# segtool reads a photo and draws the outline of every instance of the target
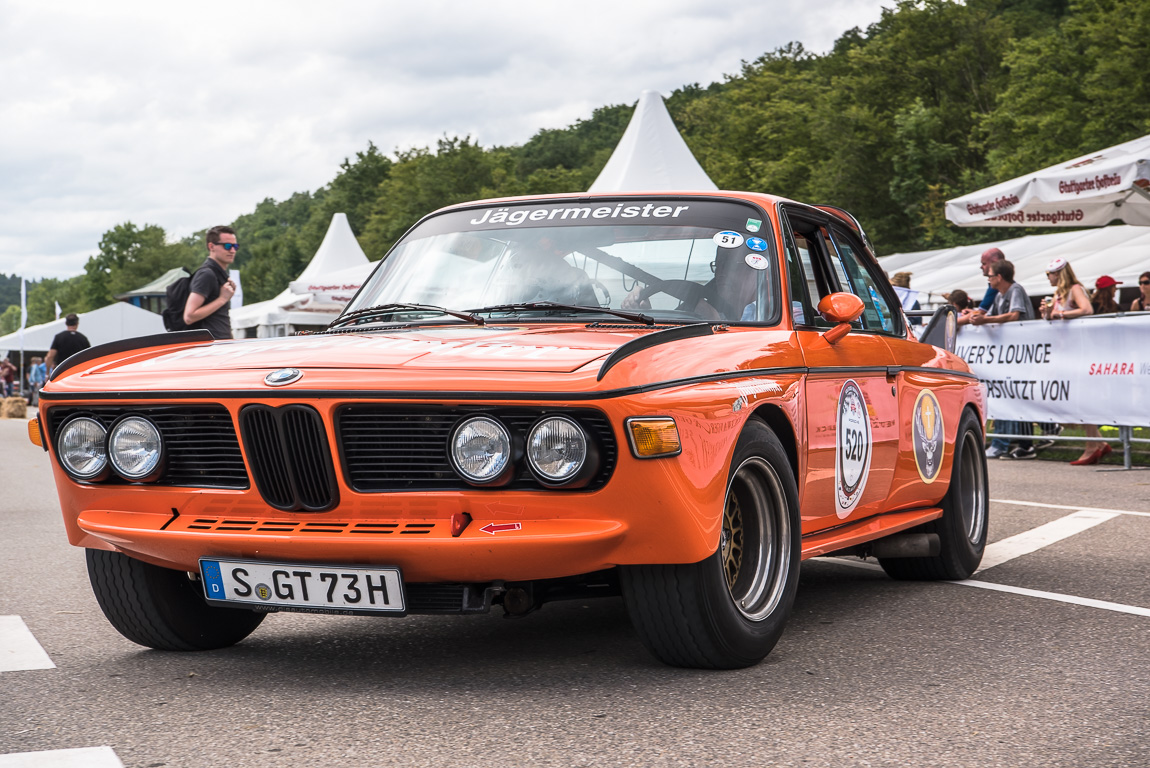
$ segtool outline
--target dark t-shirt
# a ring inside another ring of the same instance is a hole
[[[56,350],[55,364],[58,365],[72,355],[91,346],[89,340],[81,333],[77,331],[66,330],[57,334],[54,338],[51,346],[51,350]]]
[[[219,298],[221,286],[229,279],[228,273],[209,257],[191,278],[190,292],[203,296],[205,305]],[[188,327],[195,329],[207,329],[215,339],[229,339],[233,338],[230,322],[230,303],[226,303],[215,312]]]

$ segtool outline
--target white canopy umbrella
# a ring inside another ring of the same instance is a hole
[[[621,139],[605,166],[588,191],[593,192],[656,191],[685,191],[716,190],[717,186],[707,175],[693,155],[672,121],[660,94],[654,90],[643,91],[630,122]]]
[[[1103,226],[1115,220],[1134,225],[1150,226],[1150,135],[1086,155],[946,202],[946,218],[958,226],[1037,227],[1076,227]]]

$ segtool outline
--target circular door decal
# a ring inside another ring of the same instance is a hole
[[[861,389],[855,381],[847,380],[841,390],[837,407],[835,476],[836,486],[836,513],[840,519],[845,519],[857,505],[865,489],[871,461],[872,435],[870,421],[865,398]]]
[[[936,480],[941,470],[944,427],[942,411],[937,399],[931,391],[923,389],[919,394],[914,405],[912,420],[912,435],[916,467],[923,482],[929,484]]]

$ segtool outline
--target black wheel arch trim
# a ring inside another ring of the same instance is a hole
[[[596,380],[601,381],[609,370],[626,358],[646,349],[666,343],[691,338],[711,335],[715,332],[711,323],[697,323],[688,325],[657,331],[634,338],[620,346],[606,358],[597,375]]]
[[[48,381],[53,381],[66,370],[94,359],[136,350],[175,344],[184,344],[215,341],[209,331],[202,329],[185,330],[124,339],[93,346],[71,355],[55,367]]]

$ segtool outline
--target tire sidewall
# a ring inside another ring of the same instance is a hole
[[[731,462],[723,503],[724,509],[736,471],[748,458],[759,457],[764,459],[778,476],[787,507],[789,519],[790,557],[782,596],[772,613],[758,621],[749,620],[736,607],[728,589],[723,568],[721,547],[717,547],[714,554],[697,564],[700,585],[705,597],[703,601],[709,622],[715,631],[713,639],[730,655],[754,663],[763,657],[777,641],[784,628],[797,592],[801,552],[801,523],[798,507],[797,485],[788,457],[779,440],[767,426],[753,419],[746,426],[737,443]]]
[[[987,471],[985,454],[977,448],[982,445],[982,432],[978,419],[967,409],[961,419],[956,437],[951,482],[943,501],[944,516],[938,528],[944,564],[952,578],[967,578],[977,569],[985,549],[989,524],[988,506]],[[962,518],[961,506],[963,495],[967,492],[961,471],[966,450],[974,450],[974,459],[982,476],[983,486],[982,508],[976,512],[983,517],[980,539],[974,543],[968,538]],[[967,435],[972,435],[974,439],[968,440]]]

